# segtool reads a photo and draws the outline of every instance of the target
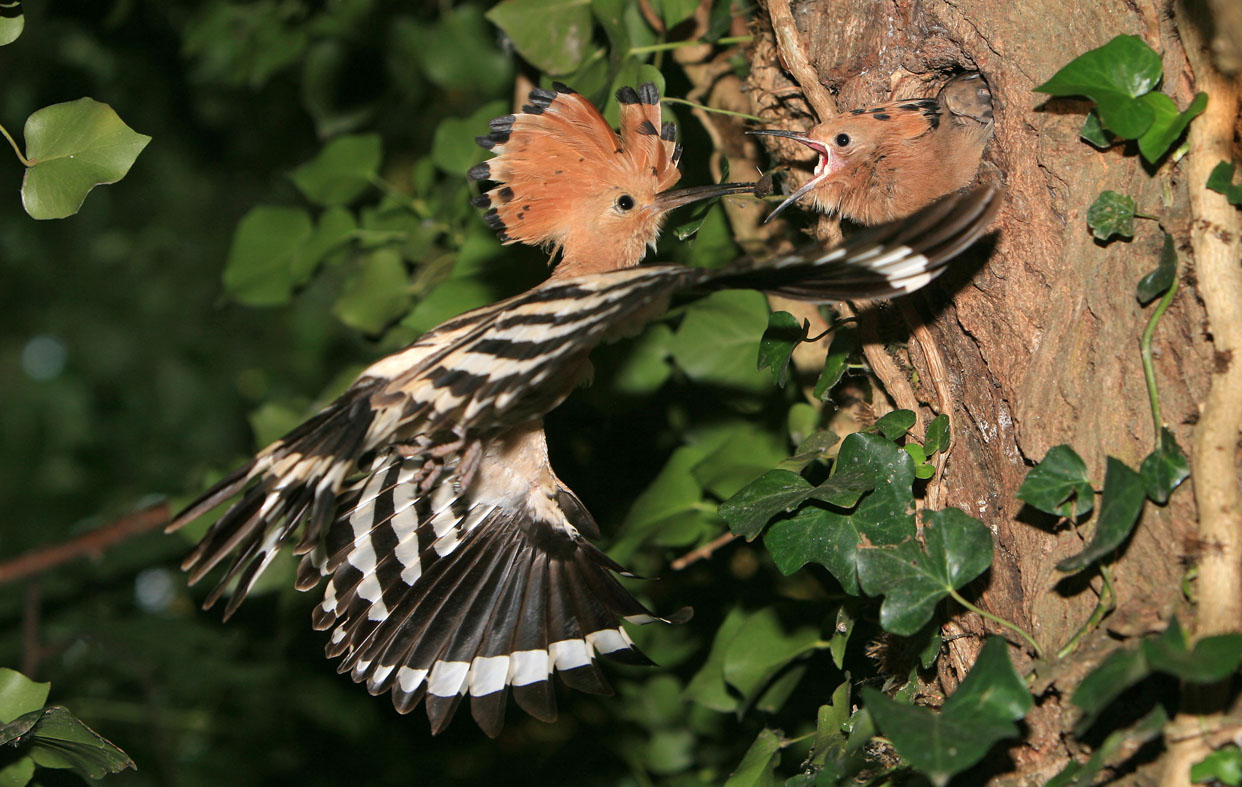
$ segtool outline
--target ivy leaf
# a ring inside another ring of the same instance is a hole
[[[27,713],[0,728],[0,744],[19,748],[29,747],[29,754],[36,765],[46,768],[70,769],[84,778],[98,779],[109,773],[137,767],[124,751],[93,731],[61,706],[51,706]]]
[[[1215,683],[1228,677],[1236,671],[1242,662],[1242,634],[1235,633],[1205,637],[1197,641],[1193,649],[1188,649],[1186,637],[1175,616],[1161,635],[1143,642],[1142,649],[1150,669],[1172,675],[1183,681],[1202,684]]]
[[[1153,163],[1160,159],[1181,135],[1191,120],[1203,112],[1207,105],[1208,97],[1204,92],[1198,93],[1187,108],[1180,113],[1172,99],[1162,93],[1155,92],[1140,96],[1140,101],[1152,109],[1154,119],[1152,124],[1138,139],[1138,146],[1142,155],[1148,162]]]
[[[1137,521],[1146,497],[1146,490],[1142,477],[1123,463],[1113,457],[1108,457],[1105,479],[1095,533],[1092,540],[1082,552],[1057,564],[1057,569],[1066,572],[1077,572],[1113,551],[1127,538]]]
[[[21,191],[25,211],[34,219],[58,219],[77,213],[89,192],[97,186],[115,183],[126,175],[151,138],[136,132],[126,125],[109,105],[87,98],[56,104],[36,111],[27,119],[24,131],[30,165],[26,170]]]
[[[437,125],[432,141],[431,160],[443,173],[462,178],[470,168],[486,159],[489,153],[475,142],[475,138],[487,131],[489,121],[506,113],[509,104],[502,101],[492,101],[483,106],[466,118],[446,118]]]
[[[382,142],[377,133],[342,136],[328,142],[312,160],[296,168],[289,176],[308,200],[320,206],[337,206],[349,204],[364,193],[378,176],[382,155]]]
[[[914,468],[915,477],[919,479],[924,480],[931,478],[935,472],[935,467],[928,462],[924,448],[916,443],[908,443],[902,446],[902,447],[911,458],[914,464]]]
[[[738,633],[730,642],[725,652],[723,674],[726,681],[741,693],[744,707],[749,705],[773,677],[794,659],[815,648],[820,636],[813,626],[802,626],[789,633],[784,632],[774,609],[769,607],[757,611],[748,617]]]
[[[886,631],[903,636],[913,635],[927,623],[941,599],[975,579],[991,565],[993,554],[993,535],[984,524],[957,509],[924,513],[923,537],[925,552],[913,537],[893,546],[874,546],[858,550],[858,580],[863,591],[872,596],[886,596],[881,608],[881,624]]]
[[[1116,137],[1101,125],[1097,111],[1093,108],[1088,113],[1080,130],[1080,137],[1101,150],[1107,149],[1114,144]]]
[[[410,307],[409,277],[400,255],[394,249],[379,249],[367,256],[360,268],[348,281],[333,307],[331,312],[345,324],[371,335],[378,334],[389,324],[405,313]]]
[[[299,208],[260,205],[250,210],[238,224],[223,274],[223,283],[230,296],[241,303],[254,306],[276,305],[287,302],[299,280],[294,270],[306,266],[298,264],[298,256],[312,235],[313,225],[307,212]]]
[[[740,703],[736,695],[730,692],[725,683],[724,674],[725,655],[732,640],[741,630],[746,621],[747,616],[743,610],[735,607],[727,615],[717,631],[707,658],[703,665],[687,685],[684,693],[687,698],[707,708],[721,712],[732,712],[738,709]]]
[[[797,473],[781,469],[774,469],[766,472],[720,505],[718,509],[719,514],[730,526],[732,532],[745,538],[749,541],[755,538],[771,518],[783,512],[791,511],[806,500],[813,486]]]
[[[903,436],[916,422],[915,414],[909,410],[895,410],[880,418],[870,428],[878,431],[888,439],[894,441]]]
[[[783,388],[788,377],[788,369],[794,349],[807,338],[809,330],[809,321],[805,321],[801,326],[793,315],[784,311],[778,311],[769,315],[768,325],[760,340],[758,353],[757,368],[760,371],[770,367],[776,385]]]
[[[1242,783],[1242,749],[1235,745],[1231,745],[1212,752],[1203,760],[1192,766],[1190,773],[1192,783],[1210,782],[1215,780],[1231,787],[1239,787]]]
[[[856,332],[847,328],[838,328],[835,333],[825,360],[824,368],[819,377],[813,392],[813,396],[822,401],[826,401],[829,397],[831,391],[841,379],[847,367],[849,357],[856,351],[857,345]]]
[[[1134,233],[1135,202],[1131,197],[1107,189],[1100,194],[1096,201],[1088,208],[1087,221],[1095,237],[1102,241],[1108,241],[1113,234],[1128,238],[1132,237]]]
[[[1091,511],[1094,504],[1094,492],[1086,475],[1087,471],[1085,463],[1068,445],[1058,445],[1050,450],[1042,461],[1029,471],[1016,496],[1041,511],[1057,516],[1069,518],[1080,516]]]
[[[778,784],[774,770],[779,761],[781,746],[780,736],[772,730],[763,729],[743,758],[741,762],[725,783],[725,787],[774,787]]]
[[[1233,163],[1222,161],[1213,168],[1206,183],[1206,188],[1224,195],[1231,204],[1242,205],[1242,184],[1232,185],[1232,179],[1235,167]]]
[[[930,456],[935,453],[947,451],[950,445],[951,437],[951,428],[949,416],[943,413],[934,418],[928,426],[923,446],[927,455]]]
[[[755,336],[760,335],[766,326],[768,318],[766,299],[760,292],[738,290],[714,293],[690,305],[670,344],[672,355],[677,365],[696,383],[734,388],[756,393],[771,388],[749,359],[753,357]]]
[[[1095,784],[1097,775],[1106,767],[1119,765],[1118,756],[1137,753],[1143,744],[1160,735],[1169,718],[1162,705],[1157,705],[1134,725],[1110,733],[1092,755],[1086,763],[1070,762],[1063,771],[1048,781],[1045,787],[1090,787]]]
[[[1144,459],[1140,467],[1140,473],[1147,491],[1147,496],[1154,502],[1161,505],[1166,503],[1172,491],[1178,487],[1190,474],[1188,463],[1173,434],[1166,427],[1162,427],[1160,443],[1156,449]]]
[[[1176,277],[1177,257],[1172,236],[1166,233],[1164,239],[1160,260],[1156,268],[1144,276],[1137,285],[1136,296],[1138,300],[1144,306],[1165,293],[1172,285]]]
[[[485,16],[508,35],[517,50],[525,59],[539,70],[554,76],[570,73],[583,61],[591,45],[593,20],[589,0],[503,0],[488,11]]]
[[[613,559],[624,563],[632,552],[656,533],[668,528],[677,526],[687,521],[701,521],[704,516],[702,487],[691,472],[693,467],[705,457],[705,451],[700,446],[681,446],[675,450],[657,476],[633,502],[623,522],[616,541],[608,553]]]
[[[854,432],[844,440],[838,455],[835,475],[843,488],[821,496],[822,500],[840,508],[851,507],[850,498],[857,500],[858,486],[869,484],[874,487],[850,513],[814,506],[806,506],[792,518],[773,524],[765,536],[764,543],[781,573],[791,574],[808,562],[819,563],[829,570],[848,594],[858,595],[858,565],[861,542],[884,545],[899,543],[915,535],[912,488],[914,467],[909,455],[881,436]]]
[[[463,5],[439,13],[436,23],[410,18],[399,19],[393,30],[392,45],[396,53],[416,62],[421,75],[450,94],[464,93],[482,100],[501,94],[511,85],[514,65],[512,55],[501,52],[495,45],[495,36],[481,9],[475,6]],[[471,132],[470,140],[479,132]]]
[[[1118,696],[1131,686],[1144,679],[1151,671],[1141,650],[1130,650],[1118,649],[1112,653],[1098,666],[1084,678],[1075,691],[1072,698],[1073,703],[1083,711],[1083,717],[1075,726],[1075,734],[1081,734],[1090,728],[1100,713]]]
[[[21,34],[24,28],[24,15],[21,9],[21,2],[0,2],[0,47],[14,42]]]
[[[881,692],[869,686],[863,686],[861,692],[867,707],[877,727],[891,741],[898,752],[909,764],[939,787],[948,783],[951,777],[977,763],[997,741],[1018,736],[1017,726],[1009,721],[980,718],[957,718],[922,707],[907,705],[893,700]]]
[[[7,668],[0,668],[0,724],[7,724],[22,715],[41,708],[45,705],[51,684],[32,681],[20,672]]]
[[[1161,57],[1136,35],[1119,35],[1103,46],[1080,55],[1061,69],[1049,80],[1033,90],[1056,96],[1085,96],[1096,102],[1102,124],[1125,139],[1136,139],[1152,125],[1155,116],[1152,108],[1136,99],[1155,89],[1162,76]]]
[[[955,692],[942,706],[941,713],[950,718],[978,718],[996,721],[1017,721],[1023,718],[1033,705],[1033,700],[1025,681],[1013,667],[1003,638],[991,636],[981,650],[975,664]]]

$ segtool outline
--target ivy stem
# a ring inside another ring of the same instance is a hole
[[[1116,595],[1112,580],[1111,566],[1102,562],[1098,567],[1102,581],[1102,585],[1096,607],[1089,618],[1062,648],[1057,651],[1056,658],[1061,659],[1067,657],[1076,650],[1085,636],[1096,628],[1108,614],[1115,608]]]
[[[1151,345],[1156,326],[1175,296],[1179,288],[1179,278],[1175,275],[1172,283],[1161,299],[1153,312],[1141,337],[1140,348],[1144,373],[1154,425],[1156,451],[1161,445],[1163,424],[1159,397],[1152,360]]]
[[[638,55],[666,51],[689,46],[696,46],[706,44],[729,45],[749,42],[754,38],[749,35],[742,36],[724,37],[712,42],[695,39],[682,41],[668,42],[630,48],[629,55]]]
[[[1007,620],[986,611],[968,601],[956,590],[950,588],[949,593],[952,598],[968,610],[982,617],[1006,628],[1016,633],[1031,646],[1038,658],[1042,660],[1045,658],[1042,649],[1034,639],[1026,632],[1015,624]]]
[[[689,100],[671,97],[665,97],[661,100],[666,103],[682,104],[709,112],[732,116],[760,123],[765,123],[765,120],[756,116],[738,112],[706,106]]]
[[[4,126],[0,124],[0,132],[9,143],[23,166],[30,167],[33,163],[24,156],[20,148]]]

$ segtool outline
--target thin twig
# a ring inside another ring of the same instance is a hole
[[[704,545],[674,560],[670,565],[672,570],[681,570],[698,561],[709,557],[717,550],[735,540],[739,536],[731,532],[726,532]]]
[[[784,66],[799,84],[804,95],[822,123],[838,114],[836,104],[828,89],[820,82],[817,74],[811,64],[789,5],[789,0],[769,0],[768,9],[777,43],[779,56]]]
[[[119,518],[101,527],[64,542],[31,551],[0,564],[0,585],[17,581],[37,575],[78,558],[99,556],[108,548],[133,536],[158,529],[169,522],[170,514],[168,503],[161,503],[151,507]]]

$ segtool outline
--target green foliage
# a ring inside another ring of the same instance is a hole
[[[1109,456],[1094,536],[1091,541],[1081,553],[1057,563],[1057,570],[1068,572],[1078,571],[1112,552],[1127,538],[1137,522],[1146,498],[1146,488],[1140,475],[1115,458]]]
[[[20,36],[24,28],[25,18],[21,10],[21,3],[17,0],[11,2],[0,2],[0,46],[11,44]]]
[[[362,195],[378,178],[382,155],[380,135],[374,133],[342,136],[327,143],[315,158],[294,170],[290,176],[307,200],[319,206],[327,207],[348,205]]]
[[[1134,233],[1135,203],[1131,197],[1106,189],[1089,208],[1087,214],[1087,221],[1095,237],[1102,241],[1107,241],[1115,234],[1129,239]]]
[[[503,0],[486,13],[487,18],[509,36],[519,53],[537,69],[554,76],[569,74],[579,66],[587,53],[591,39],[592,15],[590,3],[580,0]]]
[[[805,321],[801,327],[791,313],[781,311],[770,314],[768,325],[760,340],[758,358],[758,368],[761,372],[765,367],[771,370],[775,383],[782,388],[785,384],[793,352],[797,345],[807,339],[809,332],[809,322]]]
[[[1168,715],[1162,706],[1156,706],[1132,726],[1112,731],[1092,753],[1091,757],[1084,764],[1072,760],[1063,771],[1048,781],[1046,787],[1089,787],[1097,782],[1097,777],[1104,768],[1124,762],[1129,756],[1127,752],[1132,753],[1140,749],[1145,743],[1159,737],[1168,720]]]
[[[1231,162],[1221,161],[1214,167],[1205,186],[1211,190],[1224,195],[1231,204],[1242,205],[1242,184],[1232,185],[1233,176],[1235,165]]]
[[[946,785],[951,777],[978,762],[997,741],[1018,736],[1018,730],[1014,722],[1021,720],[1034,704],[1029,692],[1009,660],[1004,641],[995,637],[988,640],[970,672],[939,712],[894,701],[873,688],[864,687],[862,691],[876,725],[909,764],[937,785]]]
[[[1060,445],[1051,449],[1042,461],[1029,471],[1017,494],[1018,498],[1046,513],[1067,518],[1081,516],[1091,511],[1094,505],[1094,491],[1088,478],[1085,462],[1068,445]]]
[[[1172,236],[1166,232],[1160,260],[1156,268],[1142,278],[1139,282],[1136,289],[1136,296],[1141,304],[1146,305],[1166,292],[1173,285],[1177,269],[1177,257]]]
[[[34,682],[14,670],[0,668],[0,747],[16,749],[17,756],[0,769],[0,783],[21,787],[32,780],[36,768],[70,770],[84,778],[96,779],[136,766],[121,749],[97,734],[62,706],[45,706],[51,684]]]
[[[1192,766],[1190,773],[1190,778],[1193,783],[1211,782],[1215,780],[1231,787],[1237,787],[1242,784],[1242,749],[1235,745],[1230,745],[1213,752],[1200,762]]]
[[[1107,147],[1110,141],[1105,132],[1111,131],[1122,139],[1136,139],[1141,154],[1148,162],[1157,162],[1181,135],[1191,120],[1205,109],[1208,95],[1199,92],[1185,111],[1180,112],[1169,96],[1154,91],[1162,79],[1161,57],[1136,35],[1119,35],[1103,46],[1085,53],[1072,61],[1034,90],[1056,96],[1086,96],[1096,103],[1095,114],[1089,116],[1081,132],[1082,137],[1097,147]]]

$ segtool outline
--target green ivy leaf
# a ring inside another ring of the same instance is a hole
[[[723,674],[726,682],[741,693],[743,707],[748,706],[775,675],[793,660],[815,648],[820,636],[813,626],[802,626],[789,633],[784,631],[774,609],[769,607],[759,610],[748,616],[737,635],[733,637],[725,651]]]
[[[736,769],[725,783],[725,787],[774,787],[778,784],[775,773],[775,768],[779,761],[781,746],[780,736],[772,730],[764,729],[760,733]]]
[[[27,755],[10,762],[0,768],[0,787],[25,787],[32,782],[35,769],[35,764],[31,756]]]
[[[1164,237],[1164,241],[1160,260],[1156,268],[1144,276],[1137,285],[1136,296],[1142,305],[1146,305],[1166,292],[1172,285],[1176,277],[1177,261],[1177,255],[1172,236],[1166,233]]]
[[[1093,108],[1088,113],[1080,130],[1080,137],[1101,150],[1107,149],[1114,144],[1116,137],[1101,125],[1097,111]]]
[[[878,431],[888,439],[895,441],[904,435],[916,422],[915,414],[909,410],[895,410],[879,418],[870,429]]]
[[[299,281],[296,271],[305,272],[307,266],[298,262],[300,254],[314,232],[309,213],[299,208],[260,205],[250,210],[238,224],[223,274],[223,283],[230,296],[241,303],[256,306],[276,305],[287,302]]]
[[[426,79],[450,93],[463,93],[483,99],[502,94],[512,85],[513,58],[496,49],[494,31],[486,21],[482,10],[478,6],[464,5],[440,12],[438,22],[429,25],[425,20],[400,19],[394,28],[393,47],[417,62],[421,73]],[[470,139],[478,132],[471,132]]]
[[[1086,475],[1087,471],[1085,463],[1068,445],[1060,445],[1050,449],[1042,461],[1029,471],[1017,494],[1018,498],[1045,513],[1070,518],[1083,515],[1091,511],[1094,505],[1094,492]]]
[[[577,68],[590,50],[593,19],[589,0],[503,0],[488,11],[485,16],[508,35],[517,50],[525,59],[539,70],[555,76],[567,74]]]
[[[943,705],[941,711],[945,717],[965,719],[976,718],[994,721],[1019,721],[1033,706],[1033,700],[1025,681],[1011,663],[1004,638],[993,636],[988,638],[973,667],[955,692]]]
[[[698,0],[654,0],[653,4],[658,10],[665,24],[665,28],[670,30],[691,16],[699,5]]]
[[[767,301],[760,292],[739,290],[714,293],[690,305],[670,344],[672,355],[677,365],[692,380],[701,384],[722,386],[755,393],[770,389],[764,375],[759,374],[752,362],[755,338],[763,332],[768,320]]]
[[[924,449],[928,456],[937,453],[947,451],[950,445],[951,437],[951,428],[949,416],[943,413],[934,418],[928,425],[924,443]]]
[[[1196,642],[1193,650],[1189,649],[1186,637],[1175,616],[1161,635],[1143,642],[1142,649],[1151,670],[1172,675],[1183,681],[1202,684],[1214,683],[1225,679],[1235,672],[1242,663],[1242,634],[1236,633],[1205,637]]]
[[[440,170],[449,175],[464,178],[468,170],[488,157],[488,152],[476,144],[475,137],[487,133],[489,121],[508,112],[508,103],[501,101],[491,101],[466,118],[446,118],[437,125],[432,142],[431,159]]]
[[[725,682],[724,673],[725,654],[734,637],[740,632],[748,617],[741,608],[734,607],[726,616],[717,631],[707,658],[703,665],[687,685],[684,693],[687,698],[707,708],[724,713],[732,712],[738,709],[739,701],[736,695],[730,692]]]
[[[608,552],[612,558],[623,563],[634,550],[657,532],[688,521],[699,522],[705,517],[702,487],[692,473],[692,468],[706,457],[706,451],[697,446],[683,446],[675,450],[657,476],[633,502],[623,522],[615,544]]]
[[[913,635],[927,623],[941,599],[978,577],[992,564],[993,542],[991,531],[982,523],[957,509],[924,513],[923,539],[925,551],[913,537],[893,546],[874,546],[858,550],[858,580],[863,591],[872,596],[886,596],[881,608],[881,624],[886,631],[903,636]]]
[[[1222,161],[1213,168],[1206,183],[1206,188],[1226,196],[1227,200],[1233,205],[1242,205],[1242,184],[1232,185],[1232,180],[1235,167],[1233,163]]]
[[[0,47],[14,42],[21,34],[24,28],[24,15],[21,10],[21,2],[0,2]]]
[[[1057,564],[1057,569],[1066,572],[1076,572],[1112,552],[1127,538],[1137,521],[1146,497],[1146,490],[1142,477],[1136,472],[1117,459],[1108,456],[1105,479],[1095,533],[1092,540],[1082,552]]]
[[[135,132],[125,124],[110,106],[86,97],[75,101],[57,104],[38,110],[27,119],[24,131],[30,165],[26,171],[21,192],[25,210],[33,219],[63,218],[78,212],[88,193],[97,186],[115,183],[126,175],[151,138]]]
[[[1213,752],[1204,759],[1191,767],[1190,776],[1192,783],[1219,781],[1229,787],[1239,787],[1242,783],[1242,749],[1235,745],[1230,745]]]
[[[378,133],[341,136],[327,143],[312,160],[296,168],[290,176],[297,187],[309,201],[321,206],[341,206],[351,203],[371,187],[378,176],[382,157],[382,143]]]
[[[1136,139],[1152,125],[1154,110],[1136,99],[1154,89],[1162,77],[1161,57],[1136,35],[1119,35],[1103,46],[1080,55],[1061,69],[1049,80],[1033,90],[1056,96],[1085,96],[1095,101],[1104,126],[1127,139]]]
[[[1190,474],[1188,463],[1173,434],[1166,427],[1162,427],[1160,443],[1156,449],[1143,460],[1140,471],[1149,499],[1160,505],[1166,503],[1173,490],[1177,488]]]
[[[844,439],[838,456],[836,478],[840,477],[842,488],[821,496],[824,501],[841,508],[851,507],[848,500],[857,498],[859,488],[868,484],[874,486],[851,513],[813,506],[806,506],[793,517],[773,524],[765,536],[764,543],[781,573],[791,574],[808,562],[819,563],[829,570],[848,594],[857,595],[860,545],[864,538],[871,544],[896,544],[915,535],[912,511],[913,464],[908,454],[878,435],[855,433]]]
[[[1134,232],[1135,203],[1131,197],[1107,189],[1100,194],[1096,201],[1088,208],[1087,221],[1095,237],[1102,241],[1107,241],[1113,234],[1128,238],[1132,237]]]
[[[400,255],[393,249],[379,249],[367,256],[360,268],[348,281],[332,309],[332,313],[347,325],[368,334],[377,334],[393,321],[405,313],[410,307],[409,277]]]
[[[1179,112],[1172,99],[1161,93],[1149,93],[1138,99],[1153,110],[1153,123],[1138,139],[1138,145],[1142,155],[1148,162],[1153,163],[1160,159],[1181,135],[1191,120],[1203,112],[1207,105],[1208,97],[1206,93],[1200,92],[1195,97],[1185,111]]]
[[[41,708],[45,705],[51,684],[32,681],[20,672],[6,668],[0,668],[0,724],[7,724],[22,715]]]
[[[1018,736],[1018,729],[1012,722],[981,718],[957,718],[922,707],[908,705],[892,700],[882,692],[864,685],[861,692],[867,707],[879,730],[891,741],[898,752],[909,764],[939,787],[948,783],[951,777],[977,763],[997,741]]]
[[[1138,752],[1144,744],[1160,735],[1169,718],[1162,705],[1157,705],[1133,726],[1111,732],[1094,752],[1086,763],[1070,762],[1063,771],[1048,781],[1045,787],[1090,787],[1096,783],[1096,777],[1106,767],[1115,767],[1130,756]],[[1119,754],[1124,759],[1118,760]]]
[[[829,397],[831,391],[841,379],[847,367],[849,358],[857,350],[857,337],[855,332],[847,328],[837,328],[825,360],[824,366],[813,392],[813,396],[822,401],[826,401]]]
[[[778,311],[769,315],[768,325],[760,340],[757,363],[757,369],[761,371],[770,367],[775,383],[783,388],[788,377],[788,370],[794,350],[802,342],[806,340],[809,330],[809,321],[805,321],[801,326],[793,315],[784,311]]]
[[[914,464],[914,472],[916,478],[924,480],[931,478],[935,472],[935,466],[927,462],[927,457],[922,446],[915,443],[908,443],[902,446],[902,447],[911,458]]]
[[[93,731],[63,707],[51,706],[25,714],[0,728],[0,745],[9,745],[19,748],[29,747],[29,754],[36,765],[47,768],[72,770],[84,778],[98,779],[109,773],[137,767],[124,751]]]
[[[633,397],[637,399],[649,396],[657,391],[671,375],[671,367],[668,360],[672,331],[666,324],[658,323],[648,327],[638,338],[632,341],[622,357],[609,371],[607,392],[613,395]],[[601,378],[597,372],[597,381]]]
[[[1082,680],[1072,697],[1072,702],[1083,711],[1083,717],[1075,726],[1075,734],[1081,734],[1090,728],[1100,713],[1117,697],[1131,686],[1144,679],[1151,671],[1141,650],[1126,650],[1120,649],[1113,652]]]
[[[752,541],[770,520],[781,513],[792,511],[808,499],[816,499],[846,507],[854,505],[862,494],[874,488],[874,479],[856,469],[840,472],[818,486],[813,486],[797,473],[781,469],[774,469],[766,472],[720,505],[718,511],[734,533]],[[803,560],[786,573],[791,573],[807,561]],[[784,561],[778,560],[778,567]]]

